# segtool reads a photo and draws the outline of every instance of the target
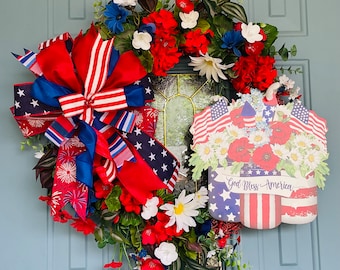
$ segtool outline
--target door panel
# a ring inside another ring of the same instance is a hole
[[[2,216],[0,222],[2,237],[0,259],[2,269],[69,270],[73,269],[91,270],[102,269],[102,265],[111,260],[112,254],[118,255],[118,250],[98,250],[92,236],[85,237],[77,233],[67,225],[53,223],[44,204],[37,199],[43,193],[39,183],[35,181],[32,169],[36,162],[32,151],[20,152],[20,142],[23,138],[8,109],[13,103],[13,83],[35,80],[33,76],[13,58],[10,52],[22,53],[22,48],[36,50],[38,43],[64,32],[69,32],[74,36],[87,29],[93,19],[92,0],[12,0],[1,3],[0,14],[0,87],[3,91],[0,101],[0,150],[0,178]],[[337,243],[340,239],[340,233],[335,224],[340,222],[340,211],[336,209],[340,202],[338,192],[340,185],[336,178],[340,174],[337,157],[340,151],[337,140],[340,136],[340,129],[337,118],[340,95],[335,78],[339,75],[340,43],[336,20],[340,6],[340,2],[335,0],[315,1],[297,0],[251,0],[244,1],[250,21],[257,22],[262,21],[278,26],[280,33],[277,48],[284,43],[288,46],[296,44],[298,48],[298,55],[287,62],[278,62],[278,65],[301,69],[304,73],[289,75],[301,88],[305,105],[327,119],[329,128],[328,136],[331,174],[328,178],[325,190],[319,192],[319,213],[316,221],[305,225],[282,225],[276,229],[265,231],[244,229],[242,233],[242,251],[244,261],[250,264],[253,270],[325,270],[332,269],[338,265]]]

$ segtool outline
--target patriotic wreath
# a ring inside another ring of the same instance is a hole
[[[85,33],[81,33],[74,38],[68,32],[40,44],[38,53],[26,49],[23,56],[14,56],[36,76],[34,82],[14,85],[15,103],[12,112],[26,140],[22,144],[22,148],[28,145],[37,150],[36,157],[40,159],[35,167],[36,177],[47,190],[47,196],[39,197],[49,205],[51,215],[54,221],[68,223],[84,235],[93,234],[99,248],[109,245],[119,244],[130,269],[215,269],[227,266],[246,268],[240,261],[238,252],[240,223],[220,221],[210,215],[207,204],[208,200],[207,175],[197,176],[204,168],[196,169],[195,181],[191,176],[190,170],[185,180],[177,181],[179,177],[179,161],[155,136],[158,111],[151,106],[154,99],[153,78],[166,75],[184,57],[190,57],[189,67],[212,83],[211,95],[237,93],[249,94],[253,88],[265,92],[276,80],[275,56],[280,55],[284,61],[297,53],[294,45],[289,51],[284,45],[277,51],[273,45],[278,35],[278,29],[270,24],[248,22],[244,9],[240,4],[225,0],[177,0],[172,4],[168,1],[146,0],[115,0],[104,4],[100,1],[95,1],[95,21]],[[118,268],[122,266],[122,257],[113,255],[113,261],[106,264],[104,268]],[[277,95],[295,98],[290,88],[281,87]],[[189,141],[186,167],[191,153]],[[39,134],[45,134],[46,142]]]

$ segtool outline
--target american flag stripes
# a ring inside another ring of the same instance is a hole
[[[300,102],[296,101],[292,110],[291,114],[291,118],[289,122],[292,129],[298,132],[304,132],[315,135],[322,143],[326,144],[326,133],[327,131],[326,122],[323,118],[318,116],[315,112],[309,110],[303,106]]]
[[[231,119],[228,113],[227,101],[226,99],[222,99],[217,102],[211,106],[207,108],[201,112],[195,115],[193,123],[191,127],[191,133],[195,135],[193,139],[193,146],[199,143],[203,143],[207,141],[210,134],[213,133],[218,132],[225,129],[225,126],[231,123]]]
[[[276,195],[272,194],[265,194],[251,193],[249,194],[241,194],[240,196],[241,218],[240,216],[241,223],[247,227],[257,229],[269,229],[277,227],[281,222],[281,196]]]

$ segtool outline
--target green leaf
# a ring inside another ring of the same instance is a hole
[[[247,16],[243,6],[241,4],[230,2],[226,2],[222,0],[220,0],[219,3],[220,4],[221,2],[221,9],[228,15],[235,19],[240,21],[244,23],[247,23]]]
[[[120,202],[119,197],[121,193],[121,188],[117,185],[113,187],[110,193],[106,199],[105,200],[106,206],[107,204],[108,209],[110,212],[114,212],[120,210],[121,206]]]
[[[287,48],[286,49],[285,45],[284,43],[278,52],[281,57],[283,61],[287,61],[289,56],[289,52]]]
[[[264,43],[265,46],[263,52],[264,54],[268,54],[272,56],[274,56],[276,53],[275,48],[273,45],[277,38],[279,33],[277,27],[274,26],[269,24],[265,24],[261,23],[260,26],[266,35],[267,37],[266,41]]]
[[[121,215],[120,222],[122,225],[127,227],[132,226],[138,226],[142,223],[142,219],[140,215],[138,215],[133,212],[125,212]]]
[[[293,45],[290,50],[290,54],[293,56],[296,56],[297,54],[297,49],[296,45]]]
[[[241,170],[244,165],[244,163],[242,162],[233,162],[232,164],[231,173],[237,175],[239,174]]]

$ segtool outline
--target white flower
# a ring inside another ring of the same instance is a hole
[[[265,131],[261,130],[256,130],[253,132],[249,135],[249,142],[255,145],[256,146],[260,146],[265,144],[269,142],[270,140],[268,135]]]
[[[113,0],[114,3],[121,6],[136,6],[137,0]]]
[[[211,76],[216,82],[219,82],[219,77],[224,80],[228,79],[227,78],[222,71],[232,67],[234,64],[225,65],[221,64],[222,60],[220,58],[216,58],[210,57],[208,53],[204,54],[201,54],[201,57],[194,57],[190,56],[191,61],[188,66],[194,66],[193,70],[195,71],[199,71],[199,75],[202,76],[206,76],[207,80],[211,80]]]
[[[285,86],[285,89],[292,89],[294,87],[295,83],[296,82],[290,79],[284,74],[279,77],[279,82],[280,84]]]
[[[298,134],[294,139],[294,144],[295,146],[300,148],[303,149],[309,149],[311,146],[313,142],[312,142],[310,138],[302,134]]]
[[[34,153],[34,157],[38,159],[40,159],[44,154],[45,153],[41,150],[39,151]]]
[[[190,29],[194,28],[197,24],[197,21],[199,17],[199,12],[192,10],[191,12],[187,13],[179,12],[179,16],[182,22],[181,23],[182,28],[185,29]]]
[[[275,144],[270,146],[272,147],[271,148],[274,154],[277,156],[282,160],[286,160],[289,154],[289,152],[287,148],[286,149],[285,145]]]
[[[227,129],[227,131],[230,136],[233,142],[236,139],[241,138],[246,136],[244,130],[234,125],[230,125]]]
[[[135,31],[133,35],[133,37],[132,44],[135,49],[149,50],[151,45],[150,44],[152,40],[152,36],[147,32],[141,32]]]
[[[211,258],[216,255],[216,250],[209,250],[207,254],[207,258]]]
[[[143,219],[148,220],[152,217],[156,216],[158,212],[159,197],[154,197],[152,198],[147,200],[145,204],[142,208],[142,212],[141,215]]]
[[[207,188],[202,186],[195,194],[194,200],[196,203],[198,208],[203,208],[205,207],[207,202],[209,198],[208,196],[208,192]]]
[[[210,143],[205,143],[201,144],[197,144],[197,145],[195,150],[201,159],[201,160],[205,162],[209,162],[214,156],[214,150],[212,148]]]
[[[192,218],[199,214],[198,207],[195,201],[193,201],[195,194],[191,194],[186,196],[184,189],[180,194],[175,200],[175,204],[171,204],[167,203],[161,206],[160,209],[165,210],[166,215],[170,216],[169,222],[164,226],[169,227],[176,223],[176,231],[178,232],[183,229],[184,231],[188,232],[190,227],[195,227],[197,222]]]
[[[311,169],[311,171],[315,170],[320,163],[322,158],[322,156],[319,151],[313,150],[309,150],[311,151],[308,151],[304,159],[304,163]]]
[[[257,41],[261,41],[263,38],[263,37],[260,33],[260,28],[259,26],[255,24],[254,26],[252,22],[249,22],[249,25],[242,23],[241,28],[242,29],[241,32],[242,36],[250,43],[253,43]]]
[[[299,149],[295,148],[291,150],[289,154],[289,159],[293,164],[294,166],[298,167],[302,164],[303,160],[303,158],[301,154],[298,150]]]
[[[171,243],[163,242],[155,249],[154,254],[158,259],[160,259],[162,264],[167,266],[172,264],[173,262],[177,260],[178,256],[175,245]]]

